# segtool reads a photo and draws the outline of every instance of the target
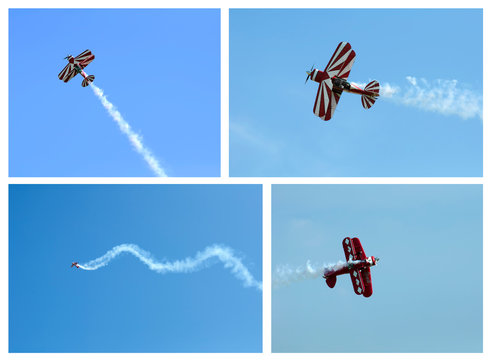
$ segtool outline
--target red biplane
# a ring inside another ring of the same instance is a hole
[[[85,78],[82,82],[82,86],[85,87],[94,81],[94,75],[87,75],[83,70],[89,63],[93,61],[95,57],[90,50],[86,50],[79,55],[74,58],[71,54],[64,58],[68,60],[68,64],[64,68],[58,75],[59,79],[64,81],[65,83],[69,81],[79,73]]]
[[[79,268],[79,266],[77,262],[72,262],[72,263],[71,267],[76,266],[74,267]]]
[[[369,109],[375,102],[379,95],[379,83],[374,80],[367,84],[363,89],[347,81],[350,72],[354,62],[356,54],[348,42],[341,42],[323,72],[312,67],[307,73],[307,77],[305,82],[310,79],[320,84],[318,89],[313,111],[315,115],[324,120],[330,120],[332,117],[342,93],[344,91],[361,95],[362,104],[365,109]]]
[[[346,237],[342,242],[345,255],[347,262],[343,265],[334,269],[326,269],[323,276],[326,280],[327,285],[332,288],[336,285],[337,275],[350,274],[355,293],[369,298],[373,292],[370,269],[371,266],[375,266],[379,260],[379,258],[372,257],[366,257],[364,250],[359,239]]]

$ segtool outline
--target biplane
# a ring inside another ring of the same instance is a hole
[[[79,268],[79,266],[77,262],[72,262],[72,263],[71,267],[76,266],[74,267]]]
[[[82,87],[86,87],[87,86],[94,81],[94,75],[88,75],[82,70],[93,61],[95,57],[90,50],[86,50],[75,57],[69,55],[64,58],[68,60],[68,63],[58,75],[59,79],[65,82],[65,83],[69,81],[78,74],[80,74],[83,76]]]
[[[366,297],[370,297],[373,292],[371,277],[370,267],[375,266],[380,259],[373,256],[366,257],[364,250],[359,239],[355,237],[353,238],[346,237],[342,242],[345,255],[347,262],[340,266],[336,266],[335,269],[326,269],[323,277],[330,288],[332,288],[336,285],[337,276],[340,275],[349,273],[351,278],[354,290],[356,294]]]
[[[341,42],[338,46],[324,71],[312,68],[307,73],[307,77],[305,83],[310,79],[319,83],[319,85],[313,111],[315,115],[326,121],[331,119],[339,101],[341,95],[344,91],[361,95],[361,101],[364,108],[369,109],[375,102],[379,95],[379,83],[375,80],[370,82],[362,89],[358,86],[347,81],[349,75],[355,59],[356,54],[348,42]]]

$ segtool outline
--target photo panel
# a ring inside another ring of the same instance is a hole
[[[483,134],[482,129],[483,104],[483,9],[231,9],[229,18],[230,38],[230,88],[229,176],[242,177],[482,177]]]
[[[258,185],[9,185],[9,353],[262,353],[262,187]]]
[[[482,185],[272,185],[272,353],[481,353],[483,348],[483,256]]]
[[[9,177],[220,177],[220,76],[221,66],[220,9],[9,9]]]

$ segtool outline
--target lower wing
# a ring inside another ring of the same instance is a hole
[[[75,75],[72,75],[72,73],[75,69],[73,64],[68,63],[59,74],[58,77],[59,79],[64,81],[65,82],[69,81],[72,77],[76,75],[76,71],[75,70]],[[69,80],[66,80],[67,79]]]
[[[332,117],[338,103],[341,94],[333,90],[333,83],[331,79],[324,79],[320,84],[318,89],[313,111],[315,115],[319,117],[324,120],[330,120]]]
[[[355,293],[359,295],[362,295],[364,292],[364,288],[363,279],[361,276],[361,275],[360,271],[356,270],[354,270],[350,272],[351,279]]]
[[[354,270],[350,272],[351,279],[355,293],[359,295],[363,295],[365,297],[369,297],[372,295],[373,291],[371,279],[370,268],[365,268],[361,270]]]

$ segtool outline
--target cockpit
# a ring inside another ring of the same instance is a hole
[[[332,80],[334,86],[343,90],[346,89],[350,89],[350,83],[346,80],[342,78],[333,77]]]

